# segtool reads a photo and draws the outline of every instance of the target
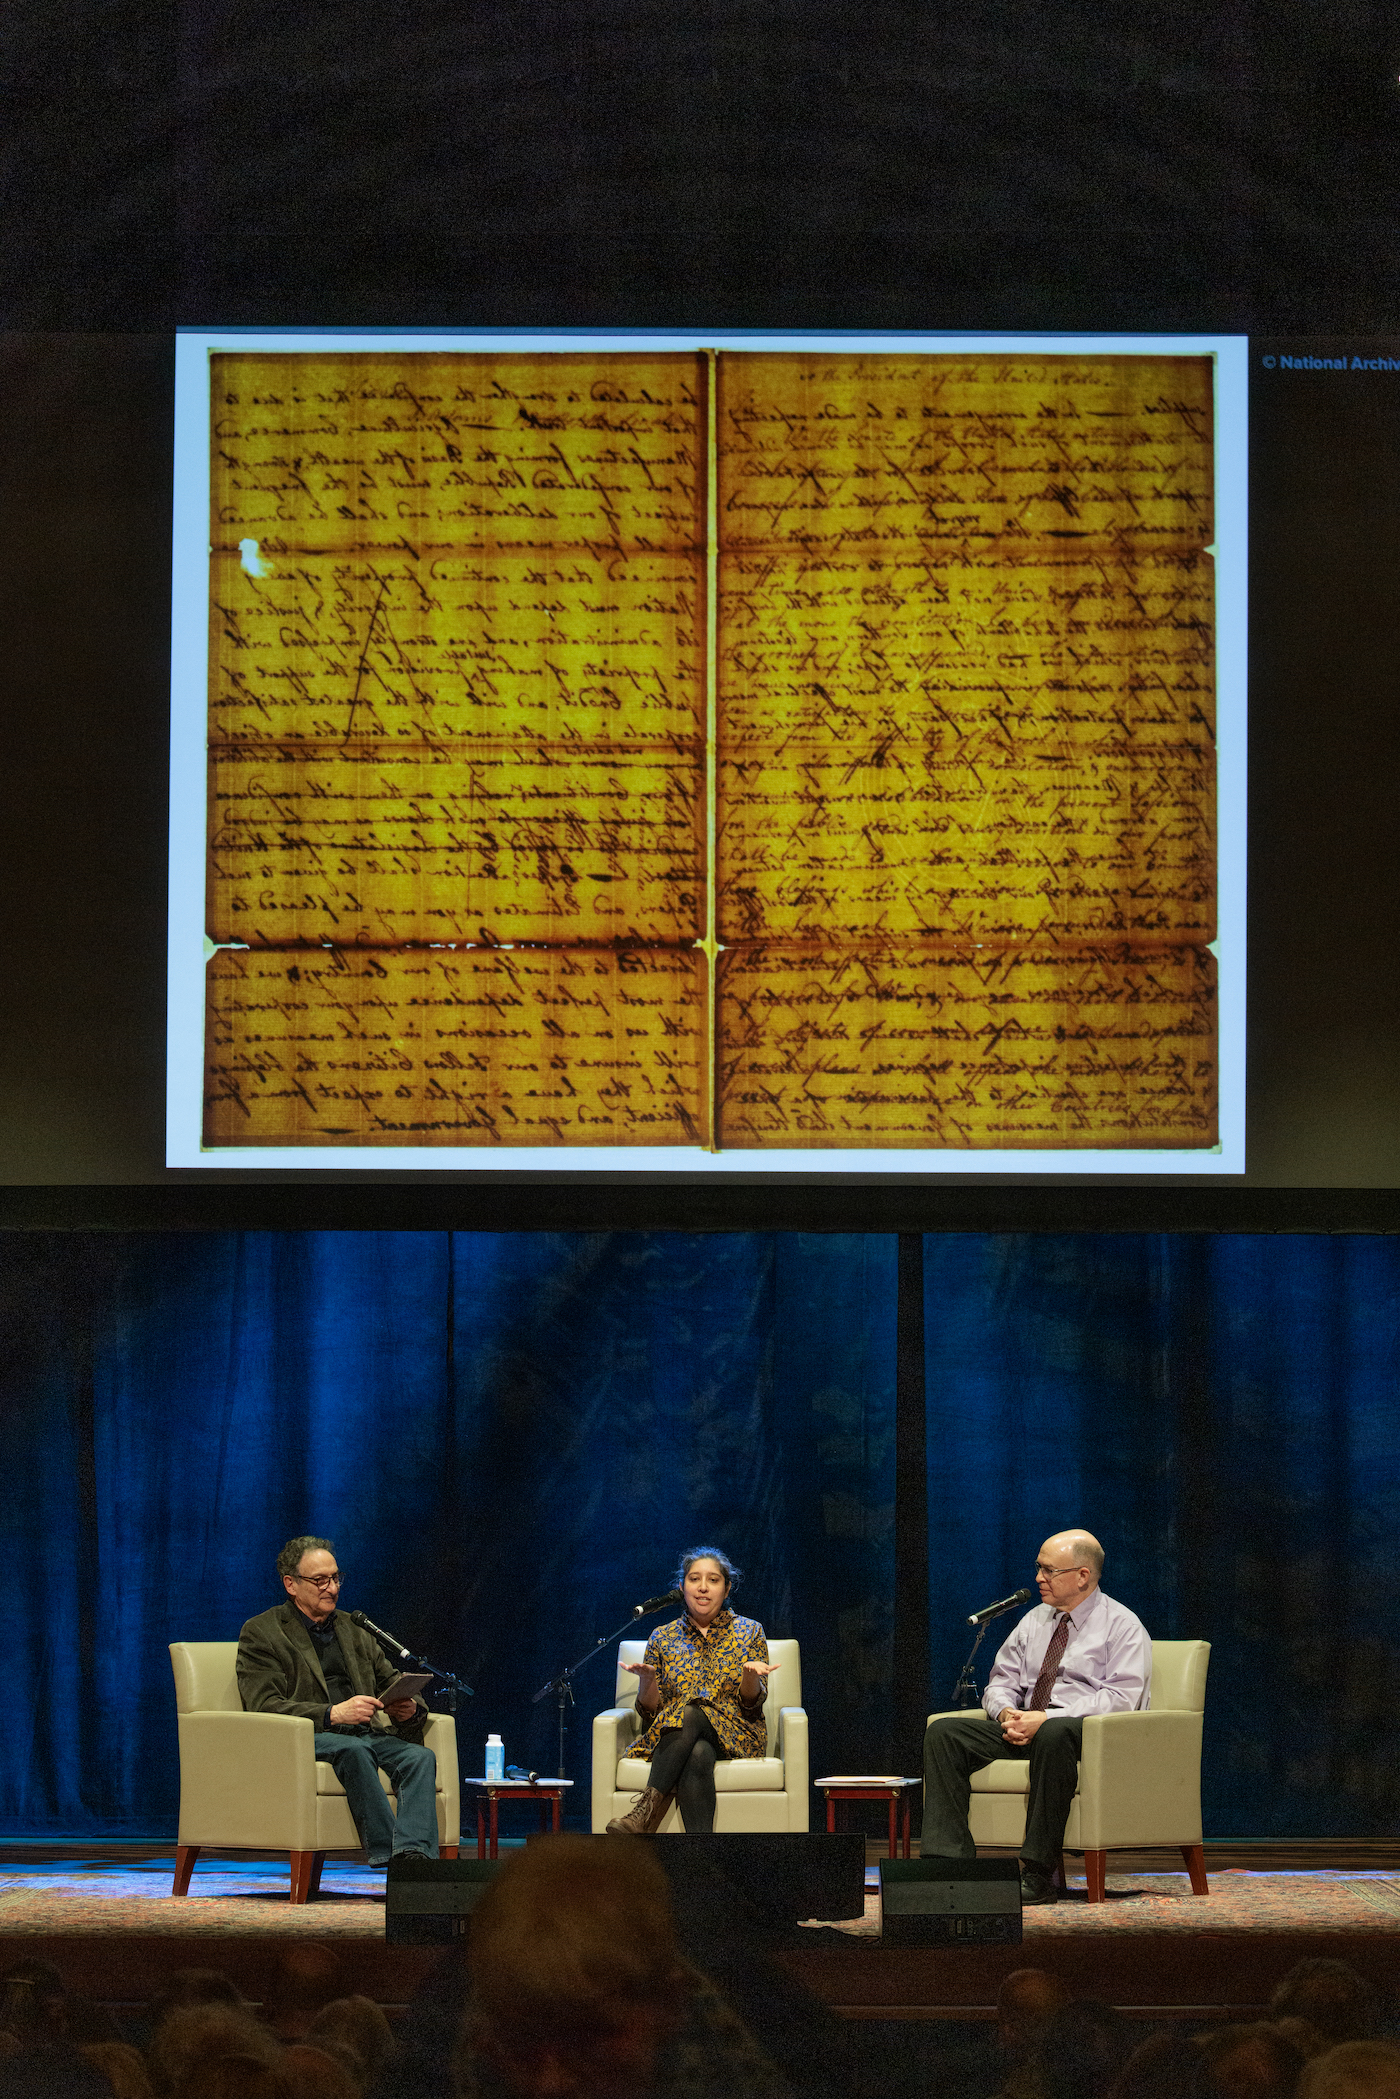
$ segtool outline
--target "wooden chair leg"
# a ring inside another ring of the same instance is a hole
[[[1180,1846],[1189,1876],[1193,1894],[1197,1896],[1208,1896],[1209,1889],[1204,1859],[1203,1845]]]
[[[171,1897],[187,1897],[192,1872],[201,1847],[192,1845],[178,1845]]]
[[[311,1851],[292,1851],[290,1855],[290,1887],[289,1900],[294,1905],[307,1903],[313,1892],[313,1875],[319,1879],[318,1854]]]
[[[319,1894],[322,1871],[326,1854],[320,1850],[311,1855],[312,1861],[311,1868],[307,1883],[307,1901],[316,1900]]]
[[[444,1859],[456,1860],[459,1855],[459,1846],[455,1844],[440,1846],[440,1857]]]
[[[1061,1850],[1051,1876],[1053,1884],[1063,1893],[1067,1887],[1067,1882],[1064,1855]]]
[[[1103,1902],[1106,1898],[1106,1850],[1089,1851],[1084,1853],[1087,1900],[1091,1903]]]

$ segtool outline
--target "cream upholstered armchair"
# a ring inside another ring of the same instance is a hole
[[[1105,1900],[1106,1852],[1123,1848],[1180,1848],[1196,1895],[1207,1895],[1200,1799],[1200,1775],[1204,1698],[1210,1644],[1203,1641],[1152,1641],[1151,1709],[1085,1717],[1078,1787],[1069,1815],[1063,1849],[1083,1853],[1089,1902]],[[975,1843],[1018,1848],[1024,1836],[1029,1767],[1023,1759],[997,1759],[972,1776],[969,1827]]]
[[[306,1902],[316,1895],[326,1851],[359,1851],[361,1845],[344,1791],[329,1763],[315,1760],[311,1719],[242,1711],[236,1676],[237,1642],[177,1642],[170,1645],[177,1700],[181,1787],[176,1867],[172,1895],[185,1896],[200,1848],[289,1852],[292,1903]],[[436,1754],[439,1845],[443,1856],[456,1857],[460,1833],[460,1793],[454,1721],[434,1713],[425,1724],[424,1741]],[[386,1792],[393,1796],[386,1774],[379,1774]]]
[[[716,1763],[716,1832],[806,1831],[809,1826],[810,1787],[807,1713],[801,1709],[800,1650],[796,1639],[773,1639],[767,1642],[772,1671],[767,1680],[767,1755],[760,1759],[722,1759]],[[650,1762],[626,1757],[625,1751],[641,1730],[635,1703],[639,1682],[623,1665],[643,1659],[647,1642],[633,1639],[620,1644],[614,1707],[595,1716],[593,1731],[592,1829],[602,1833],[610,1819],[630,1811],[649,1779]],[[660,1827],[660,1834],[681,1833],[683,1826],[674,1801]]]

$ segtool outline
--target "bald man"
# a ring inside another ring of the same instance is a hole
[[[1098,1585],[1105,1554],[1095,1537],[1076,1528],[1047,1538],[1037,1558],[1036,1577],[1041,1603],[1020,1620],[996,1656],[981,1713],[944,1715],[929,1724],[924,1743],[925,1785],[921,1856],[972,1857],[976,1849],[967,1822],[971,1774],[999,1757],[1029,1761],[1029,1789],[1021,1861],[1022,1902],[1032,1905],[1057,1900],[1053,1878],[1077,1781],[1084,1715],[1146,1709],[1150,1703],[1151,1641],[1135,1614],[1105,1595]]]

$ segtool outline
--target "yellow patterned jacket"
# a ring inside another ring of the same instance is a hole
[[[744,1707],[738,1694],[745,1659],[767,1662],[769,1656],[763,1628],[755,1621],[736,1616],[726,1607],[717,1614],[707,1634],[702,1634],[687,1614],[654,1632],[648,1642],[644,1659],[656,1669],[661,1702],[649,1725],[624,1754],[649,1760],[657,1747],[662,1730],[681,1726],[686,1703],[700,1703],[730,1757],[764,1757],[767,1753],[767,1733],[763,1710],[766,1687],[753,1707]]]

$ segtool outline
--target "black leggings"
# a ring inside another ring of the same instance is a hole
[[[713,1830],[716,1802],[714,1771],[716,1759],[728,1755],[702,1707],[694,1702],[687,1704],[681,1726],[663,1730],[659,1745],[651,1760],[649,1784],[658,1791],[675,1793],[686,1833],[706,1833]]]

